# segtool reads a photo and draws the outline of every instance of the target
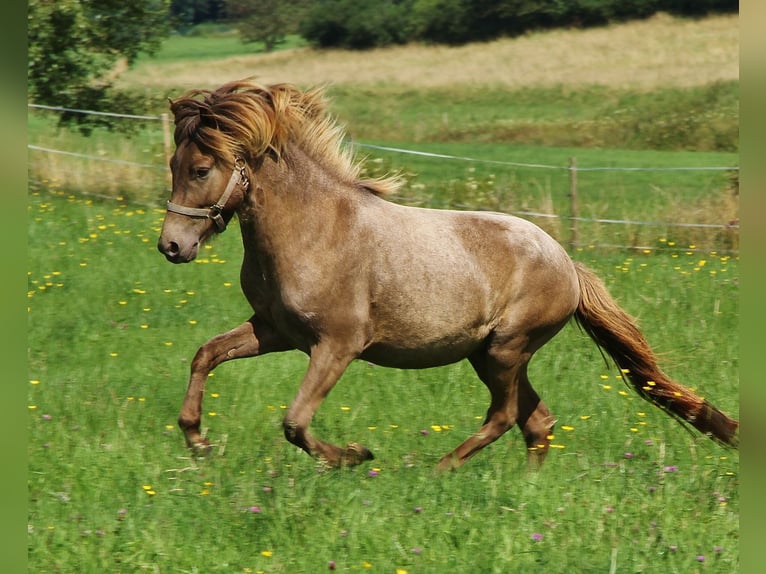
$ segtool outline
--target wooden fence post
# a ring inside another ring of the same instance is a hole
[[[576,249],[578,240],[578,229],[577,229],[579,214],[579,210],[577,190],[577,172],[576,157],[570,157],[569,162],[569,174],[570,190],[569,188],[571,222],[570,231],[570,251],[574,251]]]
[[[169,114],[166,112],[161,114],[162,122],[163,138],[165,157],[165,165],[167,169],[167,176],[169,188],[172,190],[172,175],[169,168],[170,161],[172,156],[171,132]]]

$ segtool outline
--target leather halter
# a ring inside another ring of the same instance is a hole
[[[246,165],[245,161],[241,158],[237,157],[235,160],[234,169],[225,189],[219,200],[208,208],[193,208],[179,205],[168,200],[166,208],[168,212],[172,212],[194,218],[199,218],[212,219],[216,226],[219,233],[224,231],[227,226],[226,222],[222,216],[222,212],[234,189],[238,184],[242,186],[244,192],[249,188],[249,181],[245,173]]]

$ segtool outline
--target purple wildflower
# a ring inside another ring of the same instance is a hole
[[[696,558],[697,561],[703,563],[701,562],[705,562],[705,556],[703,555],[698,555]]]
[[[328,566],[329,570],[336,570],[336,563],[333,559],[328,562]]]
[[[669,465],[664,467],[664,471],[667,473],[673,472],[677,472],[679,469],[679,467],[675,465]]]
[[[540,533],[534,533],[531,535],[531,539],[535,542],[539,542],[542,541],[543,537],[544,536]]]
[[[258,506],[252,506],[248,508],[249,513],[250,512],[256,514],[261,512],[261,508]]]

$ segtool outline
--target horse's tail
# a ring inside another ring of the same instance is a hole
[[[632,385],[640,396],[660,407],[681,422],[689,424],[721,444],[737,447],[739,440],[738,432],[739,422],[732,419],[685,387],[669,379],[658,366],[655,356],[633,318],[620,308],[599,278],[583,265],[575,263],[580,289],[580,300],[574,316],[580,326],[615,362],[623,374],[623,378]]]

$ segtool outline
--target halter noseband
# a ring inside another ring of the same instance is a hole
[[[219,200],[208,208],[194,208],[182,206],[174,203],[168,200],[166,207],[167,211],[195,218],[199,218],[212,219],[218,229],[219,232],[223,232],[227,226],[226,222],[222,216],[222,212],[233,191],[237,184],[241,185],[245,192],[249,186],[249,181],[245,173],[246,165],[245,161],[241,158],[237,157],[235,160],[234,169],[225,189]]]

